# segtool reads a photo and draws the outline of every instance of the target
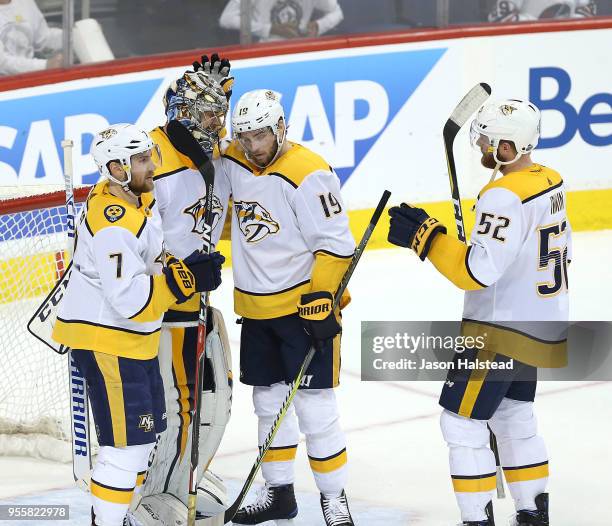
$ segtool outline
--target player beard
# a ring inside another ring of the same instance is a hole
[[[495,160],[493,153],[489,152],[483,154],[481,158],[481,162],[482,166],[489,169],[493,169],[497,166],[497,162]]]
[[[139,195],[143,193],[150,192],[153,190],[154,184],[152,179],[153,173],[146,175],[143,181],[137,184],[132,180],[128,185],[130,189],[135,195]]]

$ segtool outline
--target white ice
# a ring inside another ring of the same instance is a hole
[[[462,306],[462,293],[441,277],[429,263],[421,263],[407,249],[366,251],[350,285],[353,302],[345,311],[341,386],[337,390],[343,426],[347,435],[350,475],[347,490],[356,524],[361,526],[404,525],[449,526],[457,524],[459,517],[448,473],[447,450],[439,431],[437,399],[440,383],[360,382],[360,320],[459,319]],[[612,429],[612,382],[547,382],[540,384],[536,406],[541,432],[548,445],[551,467],[549,490],[551,495],[551,525],[556,526],[607,526],[612,523],[610,500],[612,457],[609,439]],[[89,505],[87,496],[72,486],[71,466],[38,460],[0,457],[0,503],[70,504],[72,519],[58,524],[87,525]],[[574,320],[612,320],[612,231],[574,233],[574,260],[570,266],[571,316]],[[252,412],[250,389],[236,381],[232,419],[212,469],[226,479],[233,499],[256,456],[256,421]],[[317,493],[302,443],[296,463],[296,487],[300,512],[294,526],[323,526]],[[224,313],[232,342],[235,377],[238,377],[239,328],[232,313],[231,273],[224,270],[224,283],[211,299]],[[507,499],[494,501],[497,524],[503,525],[512,511],[512,500]],[[13,521],[13,525],[29,526],[32,522]]]

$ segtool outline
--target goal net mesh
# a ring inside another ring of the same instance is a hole
[[[0,350],[0,455],[26,455],[62,461],[70,461],[70,422],[68,356],[58,354],[30,334],[26,324],[62,274],[68,263],[66,248],[67,244],[65,196],[63,190],[42,194],[17,197],[0,194],[0,336],[2,343]],[[87,191],[77,191],[75,195],[78,213]]]

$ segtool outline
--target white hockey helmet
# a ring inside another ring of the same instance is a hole
[[[540,134],[540,112],[536,106],[530,102],[516,99],[506,99],[485,104],[480,109],[476,117],[471,123],[470,140],[473,147],[480,150],[479,141],[481,136],[487,137],[489,144],[489,150],[493,155],[496,162],[501,165],[505,165],[513,163],[523,155],[530,153],[537,145]],[[498,158],[496,153],[501,140],[512,142],[517,150],[514,160],[501,162]]]
[[[244,132],[270,127],[276,138],[278,150],[269,165],[276,159],[283,145],[286,138],[287,130],[283,108],[281,104],[281,94],[271,90],[261,89],[247,92],[240,98],[233,112],[232,119],[232,132],[234,137],[240,142],[240,134]],[[278,121],[282,120],[285,124],[284,130],[281,135]],[[245,152],[248,159],[248,153],[245,148]]]
[[[101,175],[125,187],[131,182],[131,160],[132,156],[152,150],[155,165],[161,165],[161,154],[158,146],[153,141],[147,132],[132,124],[120,123],[111,126],[99,132],[93,139],[90,151]],[[111,161],[115,161],[121,164],[127,175],[126,181],[117,180],[110,172],[108,166]]]

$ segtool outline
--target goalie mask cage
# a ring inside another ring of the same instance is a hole
[[[26,328],[28,321],[62,274],[68,263],[66,249],[67,245],[65,191],[38,187],[32,189],[12,188],[10,198],[0,196],[0,455],[31,456],[66,462],[71,460],[68,355],[60,355],[30,334]],[[90,188],[81,188],[74,191],[77,214],[86,198]],[[42,191],[48,192],[35,195],[24,195]],[[95,433],[89,433],[93,440]]]

